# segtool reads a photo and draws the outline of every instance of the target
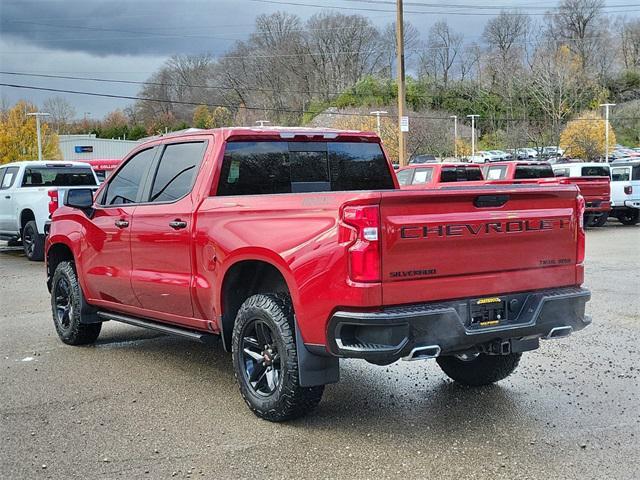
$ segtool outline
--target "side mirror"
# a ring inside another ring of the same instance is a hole
[[[88,188],[83,188],[81,189],[73,189],[68,191],[66,197],[64,204],[69,207],[76,208],[82,210],[86,210],[92,208],[93,204],[93,190]]]

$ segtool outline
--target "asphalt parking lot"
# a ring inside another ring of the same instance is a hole
[[[450,382],[433,362],[401,362],[381,368],[355,360],[342,363],[342,382],[328,387],[320,407],[309,417],[285,424],[272,424],[255,417],[244,405],[233,378],[230,356],[222,350],[112,322],[106,323],[95,347],[66,347],[57,338],[52,324],[43,264],[28,262],[19,252],[0,246],[0,477],[10,479],[57,478],[331,478],[548,479],[637,478],[640,467],[640,252],[640,227],[624,227],[613,221],[607,227],[587,231],[587,285],[594,293],[588,308],[595,324],[571,338],[547,342],[538,351],[525,354],[515,375],[496,385],[480,389],[462,388]]]

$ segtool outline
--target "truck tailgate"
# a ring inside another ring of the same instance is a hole
[[[578,186],[582,195],[588,203],[595,200],[606,201],[610,201],[610,181],[609,177],[599,177],[594,176],[590,177],[582,177],[562,178],[561,183],[574,184]]]
[[[577,188],[569,185],[545,186],[511,185],[507,186],[459,187],[419,192],[409,191],[383,193],[381,198],[383,299],[388,304],[448,299],[570,285],[576,284],[577,227]]]

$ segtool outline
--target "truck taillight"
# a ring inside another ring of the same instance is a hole
[[[58,191],[54,189],[55,190],[50,190],[48,191],[49,201],[48,206],[49,214],[52,215],[58,207]]]
[[[624,193],[628,195],[631,195],[633,192],[633,186],[629,185],[624,187]]]
[[[584,262],[585,258],[586,237],[584,227],[584,217],[586,205],[583,195],[577,195],[577,220],[578,224],[577,235],[577,258],[576,263],[580,264]]]
[[[355,229],[355,240],[349,249],[349,277],[356,282],[381,282],[380,243],[379,239],[380,231],[379,207],[375,205],[367,205],[365,206],[348,206],[343,209],[342,220],[345,224]]]

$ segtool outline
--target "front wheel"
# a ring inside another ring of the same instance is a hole
[[[522,353],[512,353],[508,355],[489,355],[481,353],[474,355],[465,354],[461,355],[440,356],[436,359],[438,364],[446,375],[455,381],[464,385],[471,386],[482,386],[491,384],[504,379],[510,375],[516,368],[521,358]]]
[[[251,410],[258,416],[264,419],[275,422],[287,420],[302,416],[315,408],[320,401],[324,390],[324,386],[304,387],[299,386],[298,366],[293,313],[290,299],[284,296],[268,294],[259,294],[248,298],[243,304],[237,314],[232,337],[232,347],[234,371],[242,396]]]
[[[36,221],[29,221],[22,230],[22,241],[25,254],[30,261],[42,261],[44,258],[44,236],[38,233]]]
[[[603,213],[598,216],[592,217],[591,223],[587,226],[596,227],[602,227],[606,225],[608,217],[608,213]]]
[[[51,301],[54,326],[61,341],[70,345],[82,345],[94,343],[100,334],[102,323],[82,323],[82,318],[88,308],[85,303],[74,265],[70,262],[62,262],[57,265],[52,281]]]

